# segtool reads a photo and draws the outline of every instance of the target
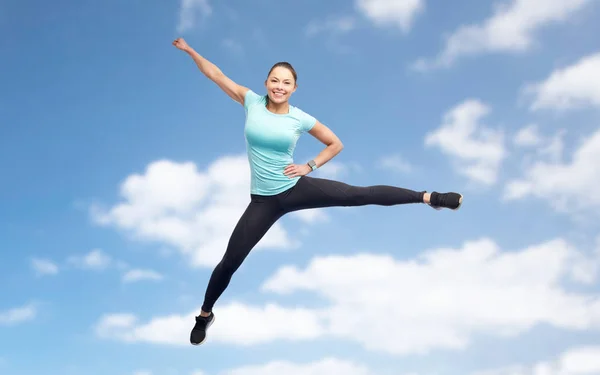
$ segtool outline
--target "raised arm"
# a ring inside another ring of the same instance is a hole
[[[200,70],[204,75],[215,83],[230,97],[237,102],[243,105],[245,95],[249,89],[236,83],[228,77],[214,64],[202,56],[186,43],[183,38],[178,38],[173,43],[174,46],[190,55]]]

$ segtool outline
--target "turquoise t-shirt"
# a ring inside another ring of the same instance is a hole
[[[264,195],[275,195],[286,190],[295,185],[299,177],[291,178],[283,174],[285,167],[293,163],[293,156],[297,141],[301,134],[312,129],[316,122],[315,118],[296,107],[290,106],[288,114],[276,114],[269,111],[266,107],[266,98],[249,89],[245,96],[244,103],[246,118],[244,133],[246,139],[247,151],[251,174],[251,194]]]

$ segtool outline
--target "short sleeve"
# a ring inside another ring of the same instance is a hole
[[[313,128],[317,121],[316,118],[309,114],[303,111],[299,111],[299,117],[301,130],[304,132],[308,132],[309,131]]]
[[[246,93],[244,99],[244,107],[246,111],[251,107],[257,103],[261,101],[262,97],[253,91],[249,89]]]

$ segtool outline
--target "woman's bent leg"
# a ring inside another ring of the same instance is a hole
[[[259,197],[254,197],[239,220],[229,240],[226,251],[222,259],[213,271],[206,290],[202,311],[207,313],[211,312],[214,305],[217,300],[228,286],[232,276],[240,266],[253,248],[262,238],[276,221],[282,216],[282,212],[277,200],[270,197],[263,198]]]
[[[424,191],[416,191],[404,188],[386,185],[356,186],[333,180],[303,176],[285,198],[284,205],[287,211],[294,211],[302,209],[338,206],[352,206],[375,205],[388,206],[404,204],[423,203]]]

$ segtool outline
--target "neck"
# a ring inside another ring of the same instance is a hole
[[[283,103],[280,103],[280,104],[269,101],[267,104],[267,109],[272,112],[278,114],[285,114],[289,113],[289,104],[287,101]]]

